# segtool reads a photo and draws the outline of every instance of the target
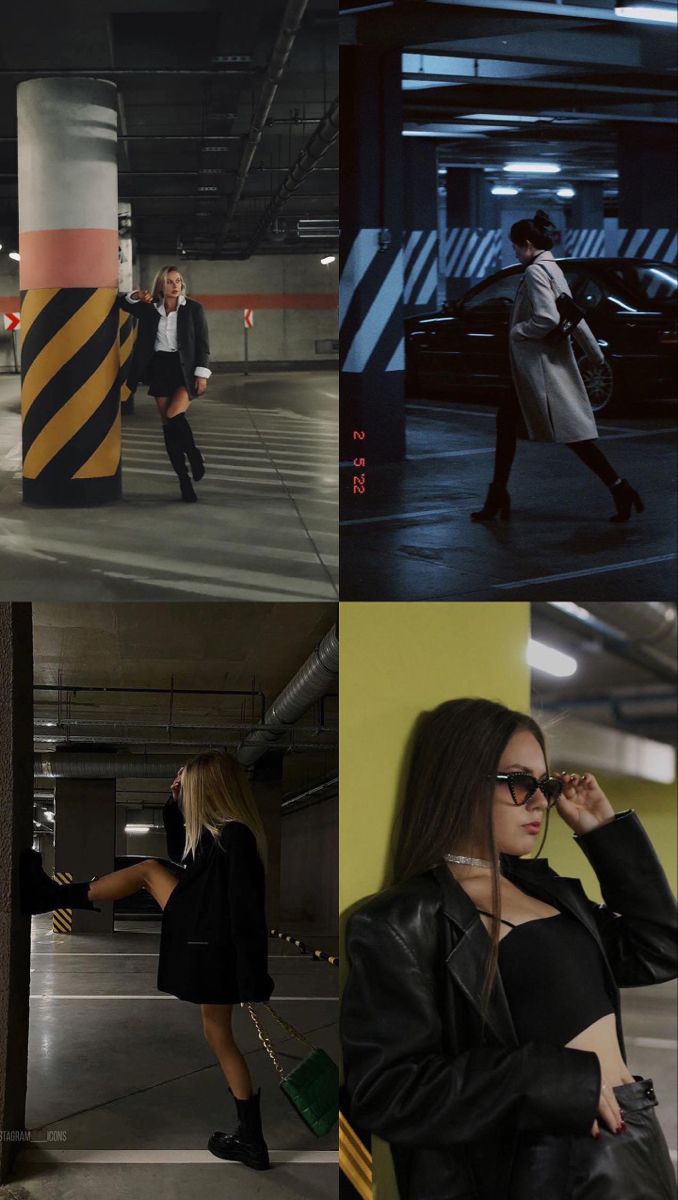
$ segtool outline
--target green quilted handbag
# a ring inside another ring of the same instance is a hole
[[[336,1064],[322,1049],[314,1047],[302,1034],[286,1021],[268,1004],[262,1005],[287,1033],[310,1048],[310,1053],[286,1075],[278,1060],[268,1035],[262,1028],[252,1005],[248,1003],[246,1007],[255,1025],[259,1039],[270,1057],[280,1077],[281,1089],[298,1114],[315,1135],[319,1137],[329,1132],[337,1121],[339,1113],[339,1074]]]

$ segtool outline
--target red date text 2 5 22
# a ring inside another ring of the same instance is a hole
[[[364,469],[358,473],[353,475],[353,494],[364,494],[366,490],[366,473]],[[366,458],[362,456],[353,457],[353,466],[356,468],[366,468]],[[353,440],[357,442],[364,442],[365,438],[365,430],[353,430]]]

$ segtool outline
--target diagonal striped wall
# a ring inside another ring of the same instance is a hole
[[[445,278],[463,279],[468,281],[469,285],[491,274],[501,268],[501,255],[502,233],[501,229],[486,229],[475,227],[451,228],[447,233],[444,248]]]
[[[340,285],[340,348],[341,368],[344,374],[362,373],[368,369],[385,373],[404,370],[404,344],[401,307],[404,283],[402,249],[383,251],[379,245],[380,229],[369,228],[359,230],[351,245],[343,267]]]
[[[435,305],[437,288],[439,245],[437,230],[423,230],[419,229],[405,233],[403,256],[404,286],[403,302],[406,308],[414,309]]]

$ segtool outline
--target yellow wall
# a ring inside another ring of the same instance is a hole
[[[529,675],[524,654],[530,629],[528,603],[417,603],[341,603],[340,608],[340,908],[342,913],[381,887],[395,804],[402,778],[406,749],[417,714],[445,700],[466,696],[482,696],[524,711],[529,711]],[[386,1148],[375,1139],[375,1200],[389,1200],[397,1195]]]
[[[675,894],[677,883],[676,847],[677,843],[676,812],[676,784],[669,785],[637,780],[627,777],[615,777],[594,772],[616,812],[632,809],[637,813],[661,860]],[[573,838],[572,830],[552,812],[547,840],[540,856],[548,858],[550,864],[559,874],[580,878],[588,897],[599,902],[602,898],[597,879],[584,854]]]

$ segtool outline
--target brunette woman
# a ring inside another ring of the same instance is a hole
[[[191,393],[197,396],[204,394],[210,376],[208,331],[203,306],[187,296],[185,280],[175,266],[165,266],[157,273],[151,292],[140,290],[119,298],[120,306],[140,321],[127,383],[133,391],[140,381],[149,384],[149,395],[154,396],[162,424],[167,454],[179,480],[182,500],[194,503],[197,499],[185,466],[187,457],[195,483],[205,474],[204,459],[196,446],[186,414],[191,402]]]
[[[675,1173],[654,1111],[657,1101],[651,1080],[632,1074],[626,1062],[618,989],[667,981],[676,977],[676,907],[664,871],[635,810],[616,812],[591,772],[549,772],[543,733],[530,717],[483,699],[447,701],[419,719],[397,832],[392,885],[350,916],[346,932],[350,969],[342,1003],[341,1030],[351,1119],[390,1142],[402,1200],[469,1198],[485,1200],[675,1200]],[[561,877],[543,859],[522,857],[534,849],[553,805],[598,876],[605,903],[588,900],[578,879]]]
[[[57,885],[43,871],[39,852],[24,850],[21,866],[22,911],[34,914],[64,907],[96,909],[95,901],[112,901],[147,889],[163,910],[157,981],[158,989],[200,1006],[204,1035],[219,1062],[235,1104],[238,1123],[233,1135],[217,1131],[209,1137],[208,1148],[215,1155],[262,1171],[270,1165],[261,1125],[259,1089],[255,1095],[247,1063],[234,1038],[231,1022],[233,1005],[269,1000],[274,984],[267,971],[268,931],[265,910],[265,879],[266,839],[248,779],[233,758],[222,752],[209,752],[192,759],[176,777],[163,811],[169,857],[183,867],[179,879],[158,861],[150,859],[89,881]]]
[[[510,396],[500,404],[497,414],[494,474],[483,509],[470,514],[473,521],[487,521],[499,513],[505,520],[510,516],[511,499],[507,487],[515,452],[518,428],[522,423],[531,441],[564,443],[609,488],[616,510],[612,522],[627,522],[634,507],[640,513],[645,507],[639,495],[617,472],[600,449],[595,419],[569,336],[561,337],[556,333],[561,317],[555,299],[562,294],[571,296],[569,285],[551,251],[555,230],[546,213],[539,209],[533,218],[513,223],[510,234],[516,256],[526,268],[518,287],[510,318],[509,341],[513,388]],[[574,327],[572,335],[585,355],[596,364],[605,359],[596,339],[583,319]]]

